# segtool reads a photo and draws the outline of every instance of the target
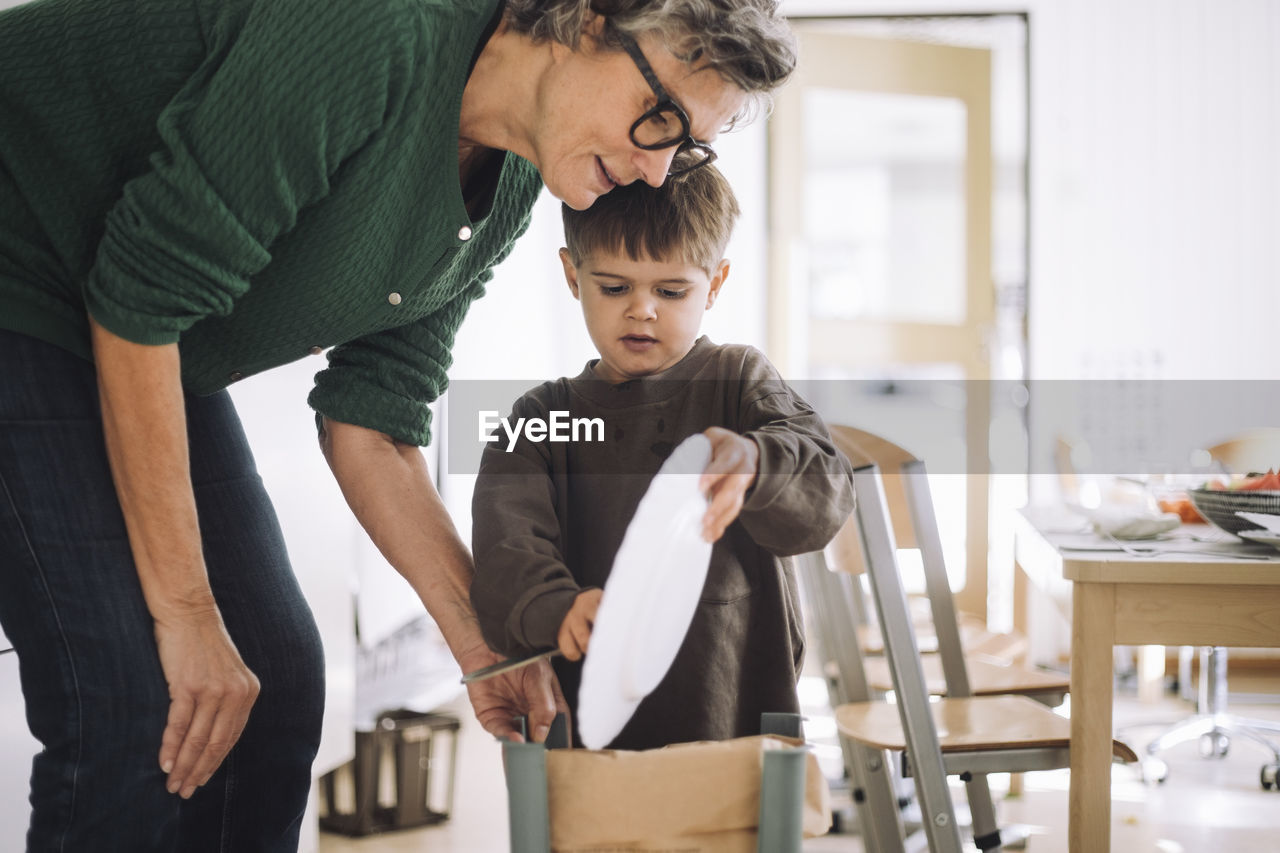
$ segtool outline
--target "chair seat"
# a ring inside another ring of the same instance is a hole
[[[965,662],[971,694],[975,696],[1009,694],[1033,695],[1048,694],[1066,694],[1069,690],[1069,678],[1064,675],[1046,672],[1017,665],[1000,665],[972,655],[967,655]],[[941,659],[939,655],[922,655],[921,660],[928,692],[932,695],[943,696],[947,694]],[[890,668],[885,658],[872,658],[863,661],[868,683],[872,688],[882,691],[893,690]]]
[[[1044,706],[1024,696],[1002,695],[951,699],[943,698],[930,704],[942,753],[986,750],[1070,747],[1070,722]],[[886,702],[872,701],[840,705],[834,713],[840,732],[855,740],[876,748],[897,751],[905,751],[906,743],[897,705]],[[1113,754],[1125,762],[1134,762],[1138,758],[1129,747],[1118,741],[1113,741]]]

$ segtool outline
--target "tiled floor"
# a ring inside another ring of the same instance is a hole
[[[1183,744],[1166,753],[1171,775],[1163,786],[1145,787],[1134,768],[1116,767],[1113,774],[1113,853],[1264,853],[1280,850],[1280,792],[1261,790],[1258,774],[1260,766],[1271,759],[1264,749],[1246,741],[1233,741],[1228,757],[1216,761],[1200,758],[1196,743]],[[465,721],[460,743],[460,757],[456,799],[451,819],[441,826],[353,839],[321,833],[320,853],[371,853],[375,851],[427,853],[501,853],[507,849],[506,803],[498,746],[459,708],[459,714]],[[1027,774],[1024,794],[1014,799],[1001,798],[1008,777],[992,776],[993,793],[997,793],[1002,824],[1014,822],[1028,825],[1032,833],[1025,849],[1031,853],[1066,852],[1067,772]],[[1174,721],[1190,711],[1185,704],[1170,699],[1159,706],[1143,705],[1123,696],[1116,702],[1116,722],[1122,726],[1138,721]],[[1249,705],[1234,701],[1232,712],[1280,721],[1280,677],[1249,685],[1250,692],[1266,690],[1276,694]],[[863,848],[857,836],[847,835],[811,840],[805,844],[806,853],[860,853]],[[1159,728],[1133,729],[1133,742],[1140,744],[1157,733]]]

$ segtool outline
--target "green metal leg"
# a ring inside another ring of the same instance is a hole
[[[509,808],[510,853],[551,853],[550,838],[545,747],[541,744],[504,742],[503,749]]]
[[[761,853],[801,853],[807,748],[782,749],[764,752],[761,784],[760,809],[757,850]]]

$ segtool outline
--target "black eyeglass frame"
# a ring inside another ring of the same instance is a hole
[[[615,34],[657,98],[657,103],[641,115],[632,125],[629,132],[632,143],[642,150],[660,150],[677,146],[677,153],[668,170],[668,176],[683,174],[716,161],[717,155],[710,145],[695,139],[691,134],[690,121],[685,111],[665,90],[635,40],[624,33]],[[635,133],[647,120],[664,111],[668,111],[674,114],[681,123],[682,133],[680,137],[668,142],[652,144],[641,143]],[[682,168],[678,167],[680,153],[695,150],[703,155],[693,163]]]

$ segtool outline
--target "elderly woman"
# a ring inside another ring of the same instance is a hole
[[[708,159],[717,133],[786,77],[793,65],[792,41],[771,0],[248,0],[39,0],[0,14],[0,616],[18,653],[29,726],[44,747],[32,767],[31,850],[286,850],[295,848],[322,716],[322,649],[225,387],[247,375],[330,349],[311,394],[323,452],[357,518],[434,616],[464,672],[493,663],[467,598],[472,562],[439,500],[418,447],[429,441],[429,402],[444,390],[453,337],[466,311],[524,227],[541,186],[578,209],[620,184],[653,183]],[[546,666],[473,686],[470,696],[480,721],[496,735],[511,734],[510,717],[528,712],[540,738],[559,698]]]

